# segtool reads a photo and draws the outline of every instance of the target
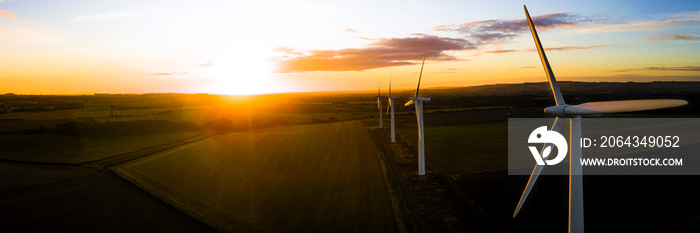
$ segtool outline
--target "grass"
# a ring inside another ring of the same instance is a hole
[[[425,113],[433,113],[440,112],[444,113],[451,112],[459,112],[475,110],[480,110],[501,109],[510,109],[514,107],[512,106],[485,106],[481,107],[474,107],[458,108],[454,108],[436,109],[424,110]]]
[[[392,206],[379,162],[378,153],[369,135],[359,122],[340,122],[338,123],[280,127],[251,132],[217,135],[197,143],[123,166],[118,170],[161,198],[225,231],[271,231],[330,232],[340,230],[354,232],[398,232]]]
[[[434,127],[426,126],[425,129],[425,136],[426,142],[447,141],[458,141],[480,139],[485,139],[503,137],[507,137],[507,123],[486,123],[482,124],[463,125],[445,126],[432,126]],[[416,143],[418,139],[418,131],[416,127],[412,128],[404,128],[398,129],[398,132],[402,134],[411,144]]]
[[[30,130],[34,130],[42,126],[46,128],[52,128],[56,125],[65,123],[70,122],[70,120],[56,119],[49,119],[45,120],[0,120],[0,131],[5,131],[9,132],[13,131]]]
[[[25,135],[0,135],[0,159],[15,161],[51,163],[55,163],[78,164],[98,160],[144,148],[206,135],[204,131],[181,131],[179,132],[171,132],[105,139],[75,137],[70,136],[43,134]]]
[[[447,174],[472,174],[503,170],[507,170],[507,148],[501,145],[507,145],[507,123],[498,122],[494,123],[487,123],[463,125],[441,126],[426,126],[425,131],[426,161],[436,166]],[[407,141],[411,147],[413,152],[416,153],[417,147],[418,133],[417,128],[402,128],[397,130]]]

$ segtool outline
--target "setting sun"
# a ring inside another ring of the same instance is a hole
[[[353,3],[302,1],[294,2],[242,2],[208,1],[195,4],[169,1],[95,2],[83,1],[60,5],[63,10],[47,12],[55,6],[50,4],[31,7],[24,1],[0,1],[0,46],[3,50],[0,65],[1,92],[69,94],[92,93],[151,93],[155,92],[208,93],[240,95],[295,92],[374,90],[379,80],[386,79],[391,69],[395,71],[395,88],[412,88],[415,72],[423,56],[427,56],[425,87],[465,86],[501,83],[515,83],[541,80],[537,59],[519,8],[483,5],[477,11],[469,2],[431,3],[416,1],[388,3],[364,2]],[[666,4],[664,8],[652,7],[623,8],[628,10],[611,12],[594,4],[573,8],[565,3],[549,2],[546,8],[533,3],[533,18],[547,39],[543,43],[558,63],[557,77],[566,81],[697,81],[698,41],[700,13],[683,4]]]
[[[271,76],[273,76],[272,69],[273,64],[261,58],[239,56],[237,57],[224,58],[220,60],[205,63],[200,67],[193,71],[193,75],[200,75],[204,77],[211,77],[213,80],[211,86],[207,87],[204,91],[209,93],[243,95],[273,93],[283,91],[280,84],[272,82]]]
[[[259,1],[85,0],[57,1],[0,0],[0,232],[513,232],[605,232],[700,232],[700,190],[694,186],[700,173],[700,52],[700,1],[666,0],[515,1],[411,0],[370,1],[268,0]]]

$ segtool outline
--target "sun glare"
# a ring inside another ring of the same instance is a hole
[[[280,91],[279,84],[272,81],[273,72],[272,74],[273,66],[271,63],[262,58],[241,58],[237,59],[224,59],[213,63],[211,67],[202,68],[203,73],[208,77],[214,80],[209,88],[207,88],[207,92],[217,94],[246,95],[272,93]]]

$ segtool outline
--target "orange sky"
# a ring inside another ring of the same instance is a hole
[[[425,1],[389,2],[298,1],[292,4],[283,1],[251,2],[206,1],[198,3],[171,1],[72,1],[68,3],[17,0],[0,2],[0,83],[0,92],[28,94],[139,93],[166,92],[233,94],[322,91],[374,90],[378,84],[388,85],[388,76],[392,71],[394,88],[414,88],[421,58],[427,56],[423,87],[465,86],[500,83],[537,82],[546,80],[525,23],[521,3],[481,4],[477,7],[458,0],[435,3]],[[561,80],[594,81],[646,81],[661,80],[694,81],[700,79],[700,3],[680,1],[617,1],[612,3],[597,0],[576,5],[554,1],[536,1],[528,4],[556,75]]]

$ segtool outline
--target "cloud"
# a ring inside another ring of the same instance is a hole
[[[643,31],[656,30],[668,27],[675,24],[689,23],[696,22],[695,20],[665,20],[667,21],[655,22],[644,22],[640,23],[624,24],[608,26],[591,28],[581,29],[576,32],[583,33],[590,33],[613,32],[638,31]]]
[[[495,20],[473,21],[461,24],[443,25],[432,28],[438,31],[448,31],[460,33],[478,45],[490,43],[500,43],[508,41],[518,36],[522,33],[529,32],[529,27],[526,19]],[[594,19],[567,13],[557,13],[531,17],[538,31],[544,31],[553,29],[581,27],[582,24],[604,22],[604,20],[598,19]]]
[[[302,52],[299,52],[295,50],[292,48],[281,46],[274,49],[273,50],[273,51],[281,53],[293,55],[300,56],[309,55]]]
[[[137,16],[142,14],[141,12],[133,11],[124,11],[120,12],[114,12],[98,14],[90,15],[85,15],[76,17],[70,20],[74,22],[91,21],[104,20],[121,18]]]
[[[700,71],[700,66],[683,66],[679,67],[648,67],[632,69],[627,69],[612,71],[615,72],[621,72],[642,71],[685,71],[696,72]]]
[[[21,19],[16,17],[14,14],[2,9],[0,9],[0,17],[5,18],[11,19],[13,20],[24,21]]]
[[[353,33],[357,33],[357,31],[353,29],[349,28],[348,28],[344,30],[344,32]]]
[[[6,42],[16,44],[23,44],[30,45],[45,44],[53,42],[57,40],[55,36],[48,34],[35,30],[27,28],[15,27],[11,27],[0,25],[0,42]]]
[[[498,50],[484,51],[487,53],[505,53],[518,52],[522,52],[519,50],[509,50],[511,49],[507,50],[497,49]]]
[[[277,52],[281,52],[287,54],[287,59],[281,59],[277,72],[282,73],[312,71],[358,71],[376,68],[394,66],[418,64],[425,55],[428,60],[453,61],[459,59],[444,52],[448,51],[473,50],[477,47],[465,39],[457,38],[450,38],[419,34],[412,37],[400,38],[385,38],[374,40],[365,48],[352,48],[336,50],[312,50],[303,52],[299,52],[283,47],[276,49]]]
[[[545,52],[552,51],[559,51],[578,50],[585,50],[594,48],[598,48],[608,46],[604,44],[601,45],[581,46],[569,46],[549,47],[545,47]],[[512,50],[500,50],[502,49],[496,50],[486,51],[486,53],[497,53],[495,54],[501,53],[522,52],[534,52],[538,51],[534,48],[528,48],[530,49]]]
[[[700,41],[700,35],[685,34],[681,34],[661,33],[657,33],[659,34],[654,34],[650,36],[649,35],[649,40],[652,41],[657,41],[661,42],[667,40],[677,40],[696,41]]]
[[[187,72],[161,72],[159,73],[153,73],[150,75],[172,75],[183,74],[187,74]]]
[[[203,67],[212,67],[217,65],[215,63],[211,61],[206,61],[208,62],[203,63],[198,66]]]
[[[635,23],[616,23],[616,25],[605,26],[601,27],[589,28],[579,30],[576,32],[583,33],[617,32],[632,31],[644,31],[657,30],[666,28],[674,26],[686,25],[700,22],[700,11],[695,12],[683,12],[674,14],[667,17],[668,19]]]
[[[605,44],[600,44],[602,45],[581,46],[569,46],[551,47],[547,47],[546,46],[545,51],[559,51],[578,50],[585,50],[594,48],[598,48],[608,46]],[[532,49],[528,49],[525,51],[535,51],[537,50],[533,48]]]
[[[451,68],[447,68],[446,71],[441,71],[436,73],[457,73],[458,69],[459,71],[460,69]]]
[[[525,66],[521,67],[517,67],[514,69],[525,69],[538,68],[535,66]]]
[[[279,58],[278,72],[285,73],[311,71],[358,71],[383,67],[418,64],[423,56],[427,56],[429,60],[449,61],[463,60],[452,55],[449,51],[465,51],[469,50],[477,52],[484,46],[509,42],[513,39],[529,32],[529,27],[526,19],[493,20],[473,21],[460,24],[442,25],[432,28],[437,31],[455,32],[461,38],[442,37],[423,34],[415,34],[410,37],[373,39],[361,37],[363,39],[371,41],[365,48],[350,48],[334,50],[315,50],[299,51],[284,47],[280,47],[274,50],[285,55]],[[556,13],[532,17],[538,30],[543,31],[557,29],[582,27],[582,25],[612,23],[605,19],[586,17],[568,13]],[[568,46],[550,47],[546,50],[557,51],[578,50],[602,47],[607,45],[595,45],[591,46]],[[511,50],[502,50],[485,51],[487,53],[505,53],[537,51],[533,49]],[[348,28],[344,31],[355,33],[354,29]]]

